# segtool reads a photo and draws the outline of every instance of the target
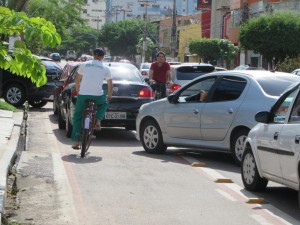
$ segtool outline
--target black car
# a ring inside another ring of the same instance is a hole
[[[6,102],[16,107],[22,106],[27,99],[29,104],[34,107],[42,107],[47,104],[48,101],[53,101],[53,93],[55,86],[55,81],[62,71],[60,66],[55,62],[51,59],[46,57],[36,56],[41,60],[46,69],[47,83],[39,88],[28,78],[20,76],[13,74],[8,70],[2,70],[2,75],[0,79],[2,79],[2,84],[1,88],[2,92],[0,96],[2,96]]]
[[[57,62],[61,62],[61,57],[59,53],[51,53],[49,57],[55,61]]]
[[[151,88],[145,81],[139,70],[133,64],[117,63],[107,63],[111,71],[113,82],[113,92],[112,99],[109,103],[105,119],[101,121],[101,127],[124,127],[128,130],[135,130],[135,122],[140,106],[153,101],[153,93]],[[67,81],[66,86],[61,93],[61,102],[58,111],[58,125],[60,129],[67,129],[67,137],[71,136],[73,124],[73,115],[77,96],[75,92],[75,83],[74,83],[77,70],[79,66],[72,71],[72,72]],[[105,80],[102,88],[107,92],[107,85]]]

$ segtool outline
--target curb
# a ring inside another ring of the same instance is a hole
[[[3,155],[0,161],[0,225],[2,224],[2,216],[4,209],[7,191],[7,180],[10,169],[12,168],[15,163],[15,162],[22,150],[24,150],[24,143],[25,137],[26,123],[24,119],[24,112],[17,112],[13,114],[13,120],[14,122],[12,132],[9,141],[5,147],[5,150]]]

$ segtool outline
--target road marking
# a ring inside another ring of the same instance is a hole
[[[220,189],[216,189],[216,191],[224,197],[231,201],[236,202],[237,202],[237,199],[236,199],[231,195],[224,191]]]

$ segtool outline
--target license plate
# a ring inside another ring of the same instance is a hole
[[[126,112],[106,112],[105,117],[105,119],[126,119]]]

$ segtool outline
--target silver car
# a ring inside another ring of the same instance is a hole
[[[166,98],[142,106],[136,120],[136,138],[141,141],[146,152],[151,153],[164,153],[168,146],[182,147],[198,149],[204,149],[231,152],[236,163],[240,165],[243,152],[243,145],[251,128],[258,123],[254,119],[256,112],[269,110],[274,103],[285,90],[293,84],[300,81],[300,77],[291,74],[285,73],[265,71],[256,71],[246,70],[242,71],[234,70],[215,72],[194,79]],[[205,102],[200,102],[199,91],[206,91],[207,95]]]

